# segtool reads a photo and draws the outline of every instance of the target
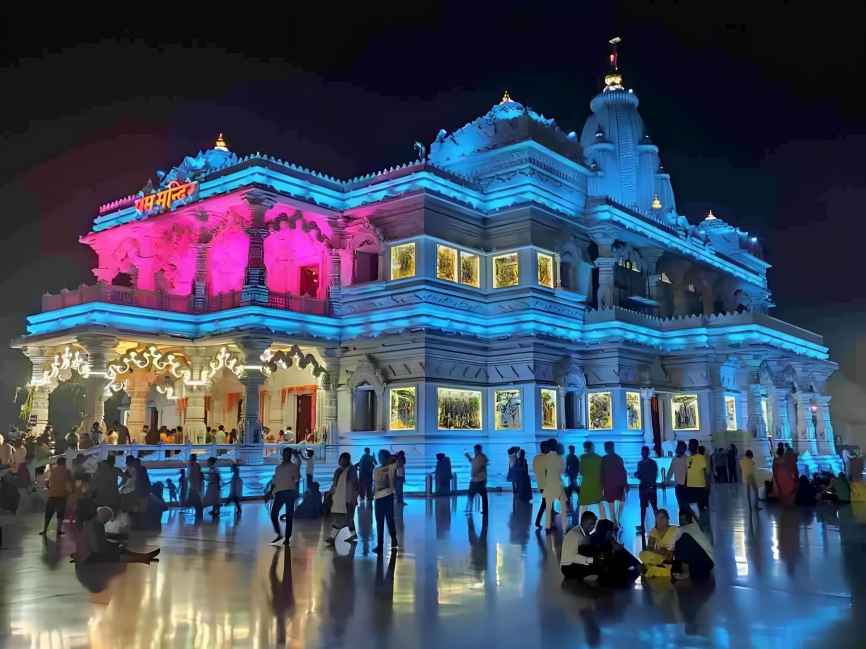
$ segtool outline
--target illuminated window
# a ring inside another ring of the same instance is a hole
[[[517,253],[507,254],[493,257],[493,288],[499,288],[515,286],[519,283],[519,262]]]
[[[631,270],[635,272],[641,272],[639,266],[630,259],[622,259],[618,261],[618,265],[628,270]]]
[[[666,273],[662,272],[660,275],[660,281],[664,283],[670,284],[672,283],[669,277]]]
[[[460,251],[460,283],[475,287],[480,287],[480,259],[478,255]]]
[[[730,395],[726,395],[724,398],[725,403],[726,425],[726,431],[737,431],[736,403],[736,400],[734,396]]]
[[[672,425],[674,430],[699,430],[699,420],[698,397],[694,394],[679,394],[673,396],[671,402],[671,407]]]
[[[641,430],[642,428],[641,401],[640,392],[626,392],[627,430]]]
[[[521,393],[519,389],[495,390],[494,406],[495,408],[495,426],[496,430],[513,430],[522,428],[521,397]]]
[[[458,282],[458,253],[456,249],[441,245],[437,245],[437,278],[454,282]]]
[[[541,253],[537,253],[538,277],[538,284],[550,288],[554,288],[554,261],[552,256]]]
[[[393,246],[391,249],[391,279],[393,280],[414,277],[416,273],[416,255],[415,242]]]
[[[414,430],[416,427],[416,390],[415,386],[390,388],[390,407],[389,430]]]
[[[592,430],[609,430],[613,428],[612,415],[612,400],[610,392],[595,392],[588,394],[588,410],[589,428]]]
[[[543,388],[540,390],[541,402],[541,425],[542,429],[557,429],[557,393],[555,389]]]
[[[481,403],[481,391],[447,388],[437,388],[437,425],[439,430],[480,430],[482,426]]]

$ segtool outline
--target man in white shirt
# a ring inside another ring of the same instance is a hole
[[[292,455],[294,451],[290,448],[284,448],[282,452],[282,462],[276,467],[272,483],[273,485],[274,501],[271,511],[271,521],[277,536],[271,543],[276,544],[283,540],[284,545],[289,545],[292,533],[294,512],[294,504],[297,497],[297,488],[300,477],[298,464],[292,463]],[[284,505],[286,509],[286,529],[284,537],[279,524],[280,513]]]
[[[688,458],[685,454],[686,450],[686,445],[684,441],[679,441],[676,447],[675,456],[672,460],[666,478],[668,482],[674,476],[675,484],[675,492],[679,510],[688,509],[689,507],[686,495],[686,480],[688,465]]]
[[[581,546],[590,546],[590,541],[589,537],[597,522],[597,516],[591,511],[586,509],[581,516],[580,524],[570,529],[563,539],[561,558],[561,571],[566,579],[582,579],[598,573],[593,567],[594,560],[592,556],[581,554],[579,550]]]

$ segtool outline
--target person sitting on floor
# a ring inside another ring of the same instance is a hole
[[[678,539],[680,531],[678,527],[670,525],[669,513],[664,509],[659,509],[655,518],[655,527],[651,530],[647,540],[647,546],[639,555],[640,560],[643,564],[646,576],[650,578],[659,577],[670,577],[675,545]]]
[[[294,514],[294,518],[309,519],[322,517],[322,496],[318,482],[312,482],[309,490],[304,493],[302,501],[295,510]]]
[[[823,496],[824,500],[838,504],[846,504],[850,503],[851,497],[851,492],[850,485],[844,472],[840,472],[837,477],[833,478]]]
[[[816,494],[816,490],[814,486],[805,475],[800,475],[799,478],[795,499],[795,503],[799,506],[815,506],[817,501]]]
[[[594,565],[598,570],[598,585],[614,588],[621,588],[629,586],[641,575],[641,563],[617,541],[615,534],[616,528],[612,521],[605,519],[599,521],[590,537],[591,548],[593,552]]]
[[[690,579],[695,582],[704,581],[710,578],[714,565],[714,556],[712,544],[695,520],[692,509],[680,511],[680,524],[678,538],[674,547],[672,569],[672,576],[674,580],[681,580]]]
[[[113,518],[113,510],[108,507],[99,507],[95,516],[85,524],[85,541],[87,556],[82,559],[88,563],[105,562],[149,563],[155,560],[160,551],[158,548],[146,553],[140,553],[129,551],[124,545],[110,543],[106,537],[105,524]]]
[[[581,580],[598,574],[597,568],[594,564],[593,552],[591,546],[590,536],[597,523],[597,517],[594,512],[587,510],[580,516],[580,524],[571,528],[563,539],[561,557],[561,569],[563,576],[567,579],[577,579]]]

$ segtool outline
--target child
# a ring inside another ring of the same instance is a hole
[[[181,468],[179,474],[179,494],[180,498],[179,501],[182,506],[185,506],[187,502],[188,487],[185,469]]]
[[[166,482],[166,486],[169,493],[169,506],[178,504],[177,497],[177,487],[172,479],[168,478]]]
[[[236,516],[240,516],[241,512],[241,499],[243,492],[243,482],[239,474],[239,465],[233,464],[231,467],[231,473],[228,503],[234,503],[236,510]]]

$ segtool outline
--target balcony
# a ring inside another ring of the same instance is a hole
[[[57,294],[45,293],[42,298],[42,313],[88,303],[100,302],[180,313],[208,313],[232,309],[242,306],[242,292],[238,291],[206,297],[204,303],[196,303],[191,296],[181,296],[168,294],[160,291],[151,291],[127,287],[110,285],[100,283],[93,285],[84,285],[72,290],[63,289]],[[328,315],[328,301],[282,293],[269,292],[268,297],[268,308],[320,315]]]

